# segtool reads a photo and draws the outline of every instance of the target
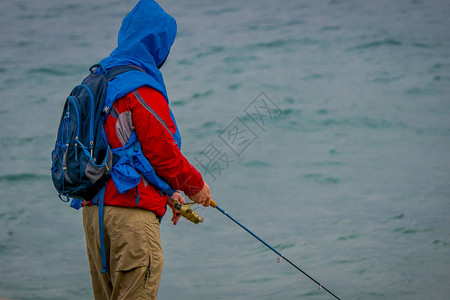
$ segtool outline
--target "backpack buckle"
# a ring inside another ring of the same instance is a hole
[[[95,73],[99,73],[97,72],[99,68],[100,68],[102,72],[101,73],[105,75],[107,74],[107,73],[104,68],[101,64],[95,64],[89,68],[90,73],[94,74]]]

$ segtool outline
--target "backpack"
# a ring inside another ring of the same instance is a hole
[[[92,200],[92,204],[99,206],[99,231],[102,266],[101,274],[107,272],[106,252],[103,227],[104,199],[106,187],[106,180],[112,177],[120,192],[122,187],[125,190],[135,185],[138,193],[137,185],[142,176],[133,169],[140,171],[147,179],[152,184],[166,194],[171,195],[175,192],[168,184],[158,177],[150,163],[145,159],[135,132],[124,147],[113,149],[109,146],[103,125],[110,111],[110,107],[104,107],[108,82],[118,75],[130,71],[144,71],[138,67],[130,65],[114,67],[105,73],[103,66],[96,64],[89,69],[90,73],[82,82],[73,89],[65,102],[57,134],[55,146],[52,152],[52,180],[61,200],[67,202],[72,198],[70,206],[76,209],[80,209],[82,200]],[[156,113],[152,112],[157,119],[165,125]],[[136,205],[140,199],[137,192]],[[134,91],[136,97],[140,97],[138,92]],[[133,182],[134,178],[136,182],[130,186],[127,185]],[[115,173],[124,174],[124,178],[119,175]],[[174,140],[180,141],[179,137]]]
[[[108,81],[112,80],[115,76],[128,71],[142,71],[142,69],[130,65],[117,67],[105,72],[102,66],[98,64],[89,69],[90,73],[81,83],[75,87],[66,99],[57,133],[56,143],[52,154],[52,165],[51,172],[54,185],[62,201],[67,202],[72,198],[71,207],[79,209],[83,200],[91,200],[104,186],[113,166],[112,152],[109,145],[103,128],[103,124],[109,112],[109,107],[104,109],[104,105]]]

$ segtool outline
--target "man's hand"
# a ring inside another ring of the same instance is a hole
[[[167,202],[168,206],[172,209],[172,217],[171,221],[173,222],[173,225],[176,225],[178,222],[181,216],[178,210],[175,209],[174,204],[174,200],[176,200],[180,203],[183,204],[185,203],[185,199],[183,198],[179,192],[175,192],[171,197],[168,197]]]
[[[209,185],[205,182],[204,181],[204,185],[201,191],[198,193],[189,197],[191,200],[199,204],[201,204],[205,207],[211,206],[210,205],[210,201],[212,197],[210,191]]]

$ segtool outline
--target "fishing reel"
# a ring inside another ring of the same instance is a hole
[[[174,203],[174,208],[178,210],[180,214],[188,220],[196,224],[201,223],[202,223],[204,219],[195,212],[191,207],[192,205],[196,204],[195,202],[182,204],[177,200],[175,198]]]

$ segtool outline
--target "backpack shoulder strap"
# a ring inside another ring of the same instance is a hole
[[[140,71],[145,73],[145,71],[138,67],[133,65],[123,65],[125,66],[121,66],[115,67],[109,70],[106,75],[107,80],[110,81],[118,75],[129,71]]]
[[[97,73],[98,68],[100,68],[101,72],[105,75],[108,81],[112,80],[113,78],[122,73],[130,71],[140,71],[145,73],[146,72],[142,69],[136,66],[132,65],[124,65],[111,68],[108,72],[104,71],[104,67],[100,64],[94,64],[96,65],[92,65],[89,69],[90,73]]]

